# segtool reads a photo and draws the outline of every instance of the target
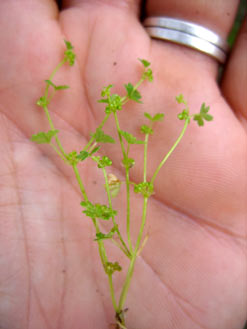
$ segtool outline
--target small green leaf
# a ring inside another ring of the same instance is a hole
[[[203,117],[199,114],[195,114],[193,118],[194,118],[195,122],[196,120],[199,126],[203,126],[204,124]]]
[[[83,161],[87,158],[88,158],[90,154],[86,151],[81,151],[77,156],[76,154],[76,158],[81,161]]]
[[[148,61],[147,60],[138,58],[138,60],[142,63],[145,68],[146,68],[152,64]]]
[[[93,149],[90,153],[89,155],[91,156],[92,155],[97,152],[100,148],[100,146],[97,146],[94,148]]]
[[[144,144],[144,141],[140,140],[136,140],[138,139],[130,133],[126,132],[127,131],[120,130],[120,133],[124,138],[127,142],[129,144]]]
[[[184,98],[183,94],[178,94],[180,95],[176,96],[176,99],[179,104],[183,103],[183,104],[187,105],[187,103]]]
[[[130,99],[138,103],[143,103],[139,100],[141,99],[141,95],[138,90],[137,91],[131,83],[126,84],[128,85],[124,85],[126,89],[129,100]]]
[[[66,47],[67,50],[72,50],[74,48],[70,42],[66,40],[64,40]]]
[[[85,209],[83,212],[84,213],[89,217],[93,219],[97,218],[105,220],[108,220],[113,217],[116,216],[117,212],[117,211],[110,208],[105,205],[99,204],[92,204],[91,202],[87,201],[82,201],[81,204]]]
[[[51,141],[52,137],[53,137],[60,131],[56,130],[51,130],[47,132],[39,132],[38,134],[32,135],[31,140],[37,143],[38,144],[49,144]]]
[[[207,121],[212,121],[213,120],[213,116],[208,114],[204,114],[203,118]]]
[[[145,112],[144,115],[145,117],[149,119],[149,120],[153,122],[162,121],[164,118],[164,114],[162,113],[157,113],[152,117],[149,113]]]
[[[153,81],[153,73],[151,69],[150,68],[148,69],[143,73],[142,78],[142,79],[147,80],[151,82]]]
[[[208,105],[207,108],[204,102],[201,106],[200,111],[200,113],[198,114],[194,114],[193,117],[194,120],[197,121],[197,122],[199,126],[203,126],[204,124],[204,120],[208,121],[212,121],[213,120],[213,116],[209,114],[208,113],[210,108]]]
[[[142,125],[141,128],[141,132],[145,134],[153,134],[153,129],[147,125]]]
[[[94,137],[96,142],[105,143],[115,143],[115,141],[111,136],[104,133],[102,129],[98,128],[97,128],[95,133],[90,135]]]
[[[154,122],[158,121],[162,121],[164,118],[164,114],[162,113],[158,113],[154,115],[153,120]]]
[[[207,113],[209,111],[210,107],[208,105],[207,108],[204,102],[201,106],[200,113],[203,114]]]
[[[144,116],[151,121],[153,120],[153,118],[147,111],[146,113],[145,111]]]

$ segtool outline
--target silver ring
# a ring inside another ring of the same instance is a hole
[[[149,17],[144,20],[144,25],[149,35],[154,38],[166,40],[192,48],[200,51],[217,59],[220,63],[224,63],[226,59],[227,53],[229,49],[227,42],[217,34],[210,30],[197,24],[189,22],[184,20],[176,19],[168,17]]]

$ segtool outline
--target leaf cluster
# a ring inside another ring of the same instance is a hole
[[[113,217],[117,215],[117,211],[110,208],[105,205],[99,204],[98,203],[94,204],[89,201],[82,201],[81,204],[85,209],[83,212],[85,214],[89,217],[93,219],[97,218],[105,220],[108,220]]]
[[[99,100],[98,101],[99,103],[103,103],[107,104],[105,109],[105,113],[107,114],[114,113],[122,109],[123,102],[121,97],[117,94],[113,94],[111,95],[110,91],[113,86],[114,85],[109,85],[106,87],[104,87],[101,93],[101,97],[106,97]]]
[[[75,61],[76,56],[73,50],[74,47],[72,45],[69,41],[64,40],[66,47],[66,49],[64,53],[64,61],[69,63],[70,66],[73,66]]]
[[[115,225],[110,231],[110,232],[106,234],[102,233],[103,232],[96,233],[96,238],[93,240],[97,241],[107,239],[109,239],[113,237],[117,229],[117,228]]]
[[[184,109],[181,113],[178,114],[178,119],[181,120],[188,120],[189,123],[190,121],[190,116],[189,111],[188,109]]]
[[[91,158],[98,163],[98,168],[105,168],[106,166],[110,166],[112,165],[112,161],[106,156],[102,156],[102,158],[98,157],[100,156],[96,157],[95,156]]]
[[[153,193],[154,195],[154,188],[152,183],[150,182],[142,182],[138,184],[135,184],[134,187],[134,191],[135,193],[139,193],[143,195],[143,197],[147,198],[151,196]]]
[[[117,271],[121,271],[122,269],[122,268],[119,264],[118,262],[113,262],[115,263],[110,262],[106,262],[106,264],[104,266],[105,271],[108,275],[112,275],[113,273]]]

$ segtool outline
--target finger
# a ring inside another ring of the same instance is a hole
[[[137,13],[135,14],[139,13],[139,8],[140,0],[99,0],[101,1],[93,0],[62,0],[64,1],[60,1],[62,9],[69,8],[83,7],[87,6],[98,7],[102,5],[110,7],[114,7],[126,11],[126,10],[132,12]]]
[[[247,62],[246,58],[247,50],[247,22],[245,18],[245,21],[240,32],[230,58],[223,78],[222,85],[222,91],[225,97],[229,103],[235,111],[237,115],[241,118],[247,119],[247,96],[246,92],[247,78]]]
[[[226,39],[234,20],[238,5],[238,1],[232,0],[227,1],[221,0],[217,0],[217,7],[213,1],[206,1],[187,0],[189,1],[169,0],[165,1],[159,0],[147,0],[147,16],[168,16],[187,20],[198,24],[210,29],[219,35],[224,39]],[[205,62],[211,60],[211,61],[217,69],[217,62],[212,58],[207,55],[192,49],[162,41],[163,47],[172,47],[181,53],[181,49],[185,57],[186,56],[193,56],[195,63],[203,61]]]
[[[40,47],[43,47],[45,42],[47,49],[50,45],[48,40],[53,41],[48,32],[51,23],[57,15],[57,8],[54,1],[46,0],[34,0],[36,1],[27,0],[19,1],[11,0],[9,1],[0,1],[0,39],[1,49],[5,49],[1,53],[0,70],[5,76],[1,75],[0,86],[4,85],[4,87],[8,86],[14,82],[15,84],[26,79],[30,79],[35,70],[31,65],[37,57],[41,62],[40,53]]]

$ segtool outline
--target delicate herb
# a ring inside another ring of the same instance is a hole
[[[147,166],[148,146],[149,138],[154,132],[153,126],[155,122],[162,121],[164,117],[164,113],[157,113],[153,115],[146,112],[143,114],[149,121],[149,125],[141,125],[141,132],[145,134],[144,141],[138,139],[132,134],[121,129],[117,111],[121,110],[125,104],[130,101],[141,103],[141,95],[138,89],[143,82],[153,80],[153,74],[150,66],[150,62],[144,59],[139,59],[143,66],[143,72],[140,79],[135,85],[130,82],[124,86],[126,91],[126,96],[121,96],[117,94],[111,93],[113,87],[112,83],[102,89],[100,103],[105,104],[105,116],[91,137],[84,149],[78,153],[74,150],[66,153],[58,136],[58,131],[55,127],[49,112],[48,107],[54,94],[59,90],[67,89],[70,87],[63,84],[59,85],[55,85],[53,81],[54,76],[60,67],[66,63],[73,66],[76,57],[71,43],[65,40],[66,49],[62,60],[55,68],[49,78],[45,80],[46,84],[44,95],[39,98],[37,102],[38,106],[42,107],[47,118],[50,128],[49,132],[41,132],[31,137],[31,140],[39,144],[44,143],[49,144],[66,163],[72,166],[83,200],[80,204],[83,208],[82,212],[87,216],[91,218],[94,226],[96,235],[95,240],[98,245],[99,254],[102,265],[108,278],[109,288],[117,322],[116,327],[126,329],[124,306],[132,277],[136,260],[148,238],[142,238],[147,217],[147,207],[149,197],[154,194],[154,182],[159,172],[164,164],[175,149],[184,135],[192,117],[201,127],[205,121],[210,121],[214,118],[209,114],[209,108],[202,104],[199,114],[190,115],[188,105],[182,94],[178,95],[176,99],[179,104],[184,104],[185,108],[178,114],[178,118],[184,121],[184,126],[180,134],[169,151],[163,158],[152,175],[150,181],[147,181]],[[121,182],[115,175],[111,173],[107,175],[106,168],[112,165],[111,159],[104,154],[96,155],[94,154],[100,150],[98,143],[115,143],[114,138],[107,134],[102,129],[110,116],[112,116],[116,124],[116,131],[120,145],[122,154],[122,162],[125,172],[126,202],[126,224],[127,242],[126,244],[117,224],[117,211],[112,208],[112,198],[117,196],[120,190]],[[101,170],[105,180],[105,189],[107,196],[107,204],[93,203],[89,198],[78,168],[81,162],[86,161],[90,157]],[[130,260],[129,265],[120,294],[118,303],[115,294],[115,289],[112,278],[113,273],[123,270],[118,262],[109,262],[105,245],[105,240],[111,240],[125,255]],[[143,198],[142,219],[139,231],[135,243],[132,242],[131,227],[131,205],[130,198],[132,185],[134,185],[134,192],[142,195]],[[135,144],[143,145],[143,181],[138,184],[131,183],[129,174],[131,169],[135,163],[135,159],[129,156],[131,147]],[[99,226],[100,220],[111,221],[113,226],[109,233],[102,233]],[[49,92],[52,87],[52,93]],[[54,139],[54,143],[50,142]]]

